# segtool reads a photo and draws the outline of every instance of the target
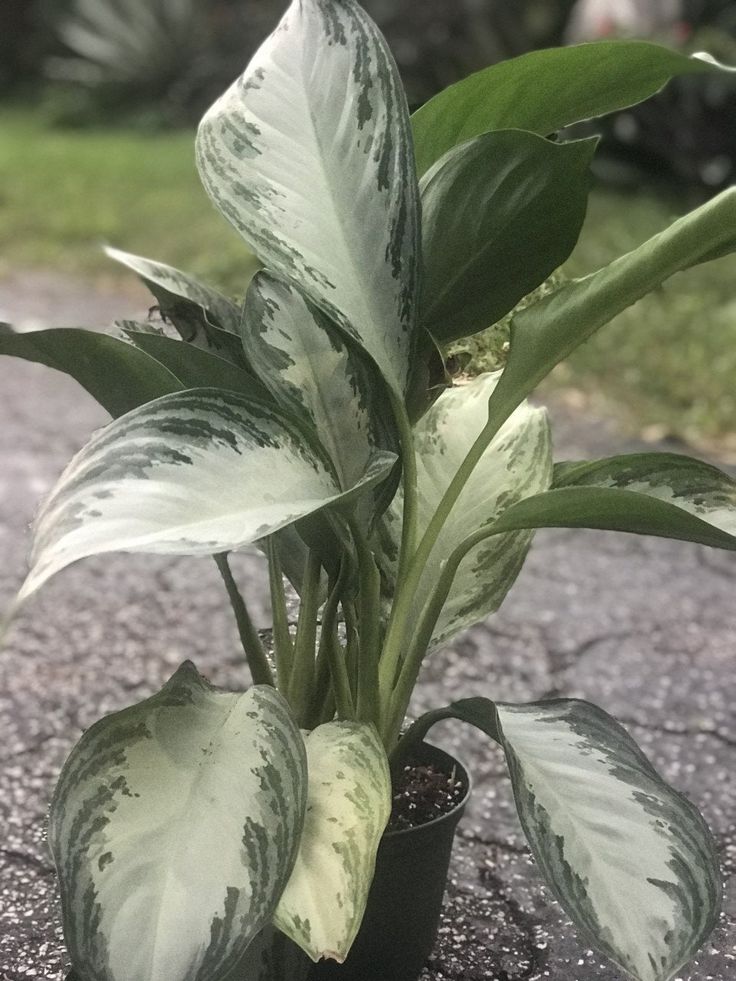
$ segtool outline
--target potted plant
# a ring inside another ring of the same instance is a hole
[[[673,537],[721,548],[736,549],[736,482],[715,467],[684,456],[652,453],[553,464],[547,416],[524,400],[555,365],[612,317],[679,270],[732,251],[736,245],[736,190],[726,191],[638,248],[584,279],[564,283],[515,311],[504,370],[455,386],[444,375],[441,352],[449,343],[498,321],[541,285],[571,252],[584,218],[594,142],[548,138],[568,124],[640,101],[677,75],[724,70],[647,43],[615,42],[538,52],[492,67],[444,91],[410,119],[394,63],[378,30],[354,0],[295,0],[243,75],[205,115],[197,136],[197,160],[205,188],[257,257],[243,307],[166,265],[112,251],[151,287],[164,324],[125,322],[122,338],[73,329],[0,334],[0,352],[44,362],[76,377],[115,417],[69,463],[34,526],[31,570],[17,598],[23,603],[51,576],[79,558],[115,550],[214,556],[236,616],[254,685],[245,694],[217,691],[186,662],[157,695],[100,721],[84,734],[62,771],[52,802],[49,839],[60,877],[66,942],[78,981],[244,981],[251,978],[343,977],[369,981],[413,981],[431,942],[455,823],[469,791],[463,768],[423,742],[436,720],[453,716],[476,726],[504,749],[522,825],[542,874],[582,935],[638,981],[669,981],[693,955],[714,926],[720,903],[719,871],[711,837],[695,807],[662,780],[627,733],[600,708],[569,698],[514,706],[477,695],[430,712],[405,729],[406,708],[422,662],[437,645],[496,610],[520,570],[536,527],[588,527]],[[229,568],[228,552],[256,544],[267,556],[273,613],[273,657],[265,650]],[[288,622],[284,576],[300,598],[295,628]],[[409,802],[385,835],[393,798]],[[419,811],[441,816],[409,828]]]

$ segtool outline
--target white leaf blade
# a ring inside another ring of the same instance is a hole
[[[304,949],[314,961],[324,957],[344,962],[359,929],[373,876],[377,849],[391,812],[391,780],[385,751],[373,727],[361,723],[333,722],[319,727],[306,737],[309,778],[307,812],[296,864],[276,910],[274,924]]]
[[[552,477],[551,440],[546,411],[523,404],[512,415],[484,453],[443,528],[424,571],[416,601],[417,617],[436,583],[444,561],[466,537],[493,523],[508,506],[548,488]],[[428,525],[453,476],[485,424],[488,401],[498,381],[498,374],[485,374],[470,383],[445,391],[414,428],[418,460],[419,535]],[[497,610],[520,570],[533,536],[524,531],[492,538],[474,547],[461,563],[432,638],[432,646],[436,646]],[[382,523],[388,537],[382,542],[384,556],[396,556],[401,532],[401,499],[398,495]]]
[[[577,926],[591,937],[596,945],[637,981],[669,981],[690,960],[716,924],[720,902],[721,887],[716,853],[710,833],[695,807],[665,783],[623,728],[598,707],[572,699],[524,705],[497,705],[500,730],[511,773],[519,816],[534,854],[551,888]]]
[[[164,308],[179,299],[199,306],[207,316],[213,326],[233,333],[237,331],[240,315],[239,307],[218,291],[200,282],[191,276],[169,265],[107,246],[105,250],[108,257],[125,266],[137,274],[159,299]]]
[[[394,391],[403,395],[413,348],[418,272],[418,194],[407,105],[398,73],[381,34],[355,0],[294,0],[277,29],[258,51],[244,74],[204,116],[197,136],[197,158],[202,181],[216,205],[268,267],[293,280],[372,356]]]
[[[629,454],[588,461],[559,463],[555,467],[553,488],[580,487],[598,487],[615,489],[643,495],[677,507],[727,533],[736,536],[736,479],[713,465],[684,455],[658,452]]]
[[[328,464],[300,431],[269,406],[230,392],[202,389],[167,396],[133,410],[104,428],[74,457],[41,510],[35,525],[30,573],[18,596],[21,603],[51,576],[76,560],[109,551],[139,551],[160,554],[207,555],[246,546],[345,496]],[[396,459],[392,454],[376,454],[353,491],[369,486],[388,474]]]
[[[307,776],[303,740],[283,698],[265,685],[241,694],[214,691],[187,662],[155,697],[101,720],[82,737],[63,769],[52,804],[49,841],[60,874],[65,935],[73,963],[88,976],[113,981],[182,981],[196,976],[201,981],[216,981],[240,959],[250,941],[269,920],[293,864],[304,816]]]
[[[319,439],[336,469],[341,487],[348,489],[364,473],[369,460],[378,449],[397,448],[398,440],[385,423],[384,394],[376,375],[344,341],[322,313],[312,305],[299,289],[282,278],[263,271],[256,276],[247,294],[241,332],[249,363],[280,406],[287,408],[297,418],[305,419]]]

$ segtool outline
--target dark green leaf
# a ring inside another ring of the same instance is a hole
[[[546,136],[563,127],[582,120],[598,117],[640,102],[657,92],[673,77],[730,70],[711,61],[689,57],[662,46],[640,41],[605,41],[596,43],[532,52],[484,69],[449,87],[425,104],[412,116],[418,172],[420,176],[451,147],[477,135],[497,129],[524,129]]]
[[[673,504],[642,493],[610,487],[573,487],[556,489],[530,497],[509,508],[493,526],[493,534],[523,529],[561,527],[609,530],[683,540],[730,550],[736,550],[736,528],[730,533]]]
[[[60,328],[38,331],[18,333],[7,325],[0,325],[0,355],[9,355],[42,364],[68,374],[81,384],[114,418],[159,397],[180,390],[183,386],[169,370],[148,354],[119,339],[102,333],[75,328]]]
[[[265,387],[252,375],[222,357],[163,334],[126,329],[126,334],[134,345],[164,365],[179,379],[184,388],[194,388],[211,387],[240,392],[250,396],[272,401]]]
[[[596,146],[596,139],[557,144],[525,131],[511,130],[485,134],[453,148],[434,165],[421,181],[425,271],[420,318],[439,343],[446,343],[481,330],[498,321],[567,259],[577,240],[585,216],[590,180],[589,165]]]
[[[457,701],[445,707],[425,713],[415,721],[400,741],[394,755],[393,765],[411,757],[414,747],[421,743],[434,725],[441,721],[455,719],[471,724],[483,732],[496,742],[501,744],[496,707],[493,701],[484,697],[473,697]]]

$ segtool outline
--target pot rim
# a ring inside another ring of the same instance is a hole
[[[450,820],[456,819],[457,814],[465,809],[473,791],[473,785],[472,778],[468,769],[464,762],[446,750],[432,743],[423,741],[421,747],[430,751],[429,756],[435,758],[439,757],[451,761],[452,765],[460,768],[466,788],[463,798],[448,811],[429,821],[412,827],[384,831],[383,838],[394,840],[403,836],[407,836],[425,831]]]

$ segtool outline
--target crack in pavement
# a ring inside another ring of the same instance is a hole
[[[687,736],[691,737],[703,736],[711,738],[730,748],[736,748],[736,738],[725,735],[717,729],[701,727],[692,728],[669,725],[665,723],[659,724],[644,722],[634,717],[628,717],[617,715],[617,719],[621,724],[633,726],[662,735]]]
[[[468,843],[497,848],[502,851],[525,857],[530,857],[530,852],[528,847],[518,845],[498,839],[492,836],[483,836],[473,831],[461,830],[460,837]]]
[[[8,755],[0,758],[0,767],[11,764],[20,757],[34,753],[39,750],[47,743],[57,738],[64,738],[57,733],[49,733],[42,737],[38,741],[14,751]]]
[[[14,849],[0,848],[0,857],[7,859],[12,862],[29,866],[36,869],[44,876],[50,876],[55,874],[55,868],[49,865],[33,855]]]
[[[480,879],[486,886],[495,891],[502,900],[507,911],[511,922],[516,925],[523,939],[525,950],[529,963],[529,967],[521,973],[514,972],[512,976],[503,969],[499,974],[499,981],[522,981],[542,974],[546,966],[548,958],[547,948],[540,948],[536,942],[536,930],[538,925],[534,917],[523,910],[518,902],[507,894],[507,885],[498,874],[487,868],[482,868],[479,872]]]
[[[555,678],[577,664],[600,645],[609,641],[617,641],[629,639],[637,634],[634,630],[605,632],[586,639],[577,643],[569,650],[565,650],[552,644],[546,636],[544,640],[544,647],[551,678]]]

